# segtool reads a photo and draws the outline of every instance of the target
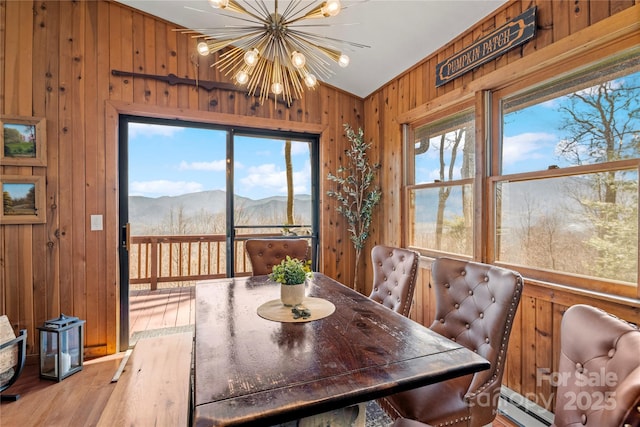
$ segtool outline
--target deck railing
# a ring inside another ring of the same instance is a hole
[[[130,241],[129,260],[130,284],[150,284],[150,290],[156,290],[159,283],[194,281],[226,277],[226,235],[183,235],[179,236],[132,236]],[[251,269],[249,261],[245,254],[243,241],[237,241],[235,247],[236,274],[250,273]]]
[[[129,283],[134,285],[149,284],[152,291],[158,289],[158,283],[176,283],[227,277],[227,242],[225,234],[204,234],[200,235],[160,236],[131,236],[129,243]],[[269,225],[267,226],[236,226],[234,244],[234,274],[238,276],[251,275],[251,263],[244,248],[245,241],[254,238],[270,238],[275,239],[292,238],[287,234],[294,230],[305,230],[296,237],[309,240],[310,245],[313,240],[310,234],[303,233],[312,227],[308,225]]]
[[[151,290],[156,290],[159,283],[182,282],[220,278],[227,277],[226,237],[223,233],[215,235],[175,235],[131,236],[129,252],[129,284],[149,284]],[[244,247],[245,241],[250,238],[283,238],[281,233],[244,234],[236,236],[234,252],[235,276],[247,275],[251,274],[251,265]]]

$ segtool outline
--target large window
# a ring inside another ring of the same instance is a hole
[[[637,168],[613,170],[611,172],[560,176],[533,180],[498,181],[496,185],[497,225],[496,230],[497,250],[496,259],[503,262],[528,266],[535,268],[634,283],[637,276]],[[615,202],[606,202],[602,198],[608,174],[619,175],[615,185],[618,189]]]
[[[514,268],[530,279],[557,283],[637,298],[639,277],[638,182],[640,171],[640,57],[637,50],[624,57],[617,57],[558,79],[531,87],[522,80],[496,91],[486,98],[486,142],[474,141],[474,113],[467,104],[458,108],[462,113],[451,113],[455,107],[430,120],[426,118],[407,127],[406,138],[407,167],[406,190],[407,244],[428,256],[451,254]],[[529,76],[527,82],[533,81],[536,76]]]
[[[493,166],[493,176],[490,181],[494,213],[495,261],[518,266],[532,276],[542,278],[574,277],[569,282],[600,290],[610,290],[615,283],[617,293],[635,295],[638,278],[638,174],[640,150],[640,60],[636,57],[591,70],[565,80],[516,96],[497,97],[500,107],[502,131],[497,141],[500,158]]]
[[[472,110],[442,121],[417,127],[413,130],[413,141],[410,149],[412,161],[408,189],[409,219],[409,246],[420,249],[423,253],[438,252],[449,252],[468,256],[472,256],[473,224],[473,186],[475,171],[474,115]]]

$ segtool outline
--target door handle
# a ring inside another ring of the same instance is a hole
[[[122,228],[122,235],[121,244],[128,252],[130,249],[130,223],[126,223]]]

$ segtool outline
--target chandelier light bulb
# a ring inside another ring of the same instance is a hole
[[[306,85],[308,88],[312,88],[316,86],[317,82],[317,77],[316,79],[315,75],[309,73],[305,76],[304,81]]]
[[[253,66],[257,63],[259,55],[259,52],[257,48],[253,48],[245,53],[244,56],[244,62],[249,66]]]
[[[305,57],[302,53],[295,51],[291,54],[291,60],[293,64],[297,69],[301,69],[306,63],[306,59]]]
[[[237,72],[235,76],[236,82],[241,85],[247,84],[249,77],[248,73],[244,70],[241,70]]]
[[[211,13],[231,16],[245,23],[222,27],[177,30],[195,40],[197,52],[203,56],[216,57],[212,65],[239,86],[243,85],[251,96],[259,96],[262,104],[268,97],[279,98],[289,106],[307,90],[316,88],[333,74],[332,67],[347,67],[350,61],[348,55],[341,55],[342,51],[350,51],[342,47],[349,46],[361,48],[369,46],[304,31],[305,27],[328,26],[333,24],[311,24],[310,20],[330,18],[339,14],[343,6],[341,0],[288,0],[285,8],[278,8],[279,0],[207,0],[210,6],[216,10]]]
[[[223,9],[227,7],[229,3],[229,0],[208,0],[212,8]]]
[[[209,55],[209,50],[208,46],[206,42],[199,42],[197,45],[197,49],[198,53],[202,56],[206,56]]]
[[[321,13],[326,17],[333,16],[335,16],[340,12],[341,8],[341,4],[339,0],[327,0],[321,9]]]
[[[350,61],[350,59],[347,55],[343,54],[341,54],[338,60],[338,63],[340,67],[344,68],[348,66]]]
[[[271,91],[276,95],[280,95],[283,91],[283,87],[282,83],[278,82],[274,82],[271,86]]]

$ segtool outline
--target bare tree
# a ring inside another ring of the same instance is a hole
[[[462,164],[460,172],[462,178],[467,178],[473,176],[474,163],[473,161],[474,149],[472,129],[465,126],[457,129],[455,131],[444,133],[440,136],[439,153],[439,178],[440,182],[451,181],[454,179],[456,161],[459,154],[462,153]],[[439,190],[438,205],[436,219],[436,248],[442,249],[445,220],[444,214],[447,202],[451,194],[452,187],[446,186],[442,186]],[[472,220],[473,205],[472,202],[472,194],[466,194],[466,190],[463,185],[462,191],[463,203],[462,207],[463,211],[464,225],[470,224]],[[470,244],[470,237],[468,232],[464,234],[469,238],[466,244]],[[450,153],[448,159],[446,153]]]
[[[291,152],[291,140],[285,140],[285,162],[286,168],[287,190],[287,219],[285,224],[290,225],[295,224],[293,211],[294,209],[294,200],[293,177],[293,170]]]
[[[562,128],[568,135],[558,146],[559,155],[576,165],[588,163],[601,163],[630,158],[638,157],[640,136],[640,104],[638,98],[640,91],[640,74],[634,77],[604,82],[585,90],[573,93],[567,96],[567,102],[558,109],[564,116]],[[594,186],[601,196],[600,200],[607,203],[616,203],[616,171],[611,171],[604,175],[602,181],[596,181]]]
[[[5,214],[10,213],[13,207],[13,200],[9,193],[10,192],[4,191],[3,194],[3,206],[4,212]]]
[[[640,72],[625,77],[600,83],[587,89],[570,94],[558,110],[564,115],[561,129],[568,134],[558,146],[558,155],[576,165],[608,162],[639,157],[640,151]],[[575,195],[594,228],[596,234],[584,242],[597,251],[598,255],[589,264],[590,271],[601,276],[634,281],[637,268],[637,179],[626,179],[627,171],[611,170],[589,175],[591,190],[588,197]]]
[[[186,215],[184,210],[184,206],[181,205],[174,209],[173,206],[169,212],[167,222],[168,230],[169,234],[176,235],[183,235],[188,234],[187,230],[190,224],[190,222]]]

